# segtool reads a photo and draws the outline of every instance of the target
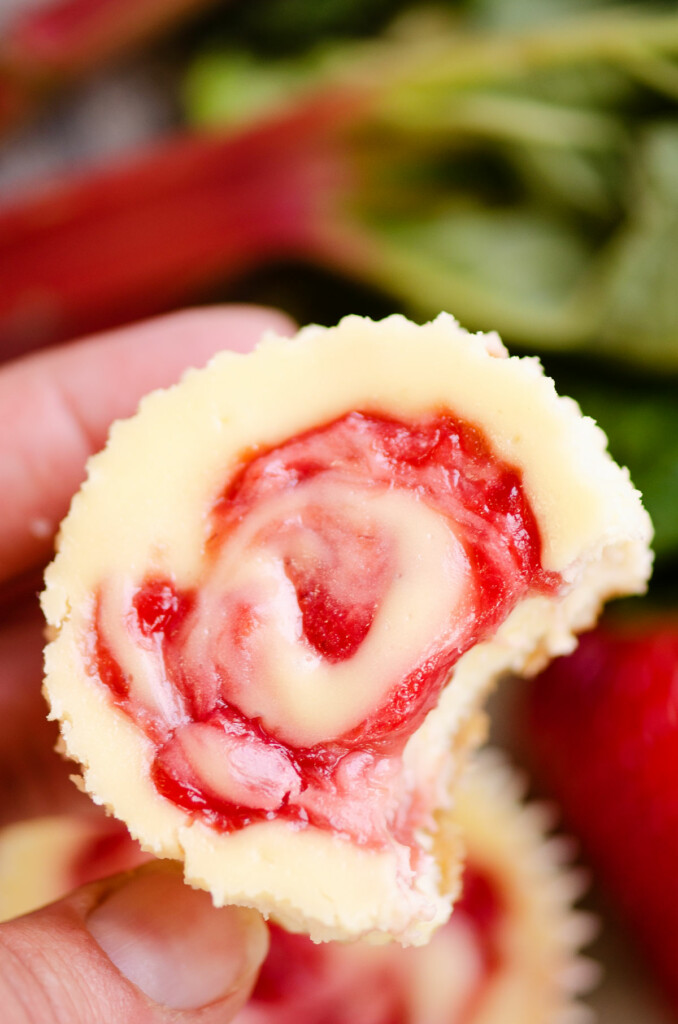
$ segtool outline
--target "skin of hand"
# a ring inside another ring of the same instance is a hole
[[[0,824],[75,807],[85,799],[67,778],[69,769],[53,750],[57,732],[48,721],[41,693],[43,627],[37,603],[42,570],[52,554],[57,527],[84,476],[87,457],[103,445],[112,420],[133,414],[144,393],[176,382],[188,366],[203,366],[216,351],[226,348],[247,352],[267,329],[292,334],[295,327],[279,312],[233,306],[187,311],[39,353],[0,367],[0,732]],[[230,1021],[248,997],[268,948],[268,932],[259,914],[243,908],[214,908],[208,894],[187,888],[176,865],[156,861],[131,872],[86,885],[55,904],[0,925],[0,1005],[4,1024],[218,1024]]]

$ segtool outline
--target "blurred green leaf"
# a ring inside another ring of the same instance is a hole
[[[194,61],[185,77],[183,91],[185,105],[195,123],[202,125],[236,125],[270,113],[283,106],[295,95],[307,87],[314,69],[310,61],[263,61],[244,52],[222,51],[209,51]]]
[[[397,284],[398,292],[415,312],[428,316],[442,308],[452,310],[465,326],[476,328],[492,326],[507,338],[525,343],[525,339],[550,347],[574,343],[583,336],[584,322],[575,295],[580,276],[589,256],[584,239],[563,220],[553,218],[536,209],[513,207],[504,209],[463,208],[440,211],[427,220],[392,221],[378,225],[378,236],[385,244],[381,259],[375,261],[374,274],[377,283]]]
[[[623,160],[620,153],[598,153],[569,149],[564,150],[534,146],[522,146],[511,151],[509,157],[530,190],[541,197],[548,203],[553,203],[563,208],[563,212],[592,218],[596,221],[612,224],[618,219],[622,211]]]
[[[338,143],[348,168],[343,203],[347,232],[364,237],[365,257],[352,246],[342,249],[345,270],[377,285],[425,316],[447,307],[472,328],[501,330],[513,343],[539,350],[579,350],[678,371],[678,15],[674,4],[618,7],[589,0],[469,0],[434,11],[426,5],[414,5],[378,39],[327,42],[294,59],[265,61],[238,53],[207,54],[195,63],[186,80],[187,105],[192,119],[203,124],[239,124],[321,90],[361,90],[366,103]],[[338,2],[309,15],[309,26],[343,15],[357,29],[357,7]],[[298,18],[308,0],[295,0],[288,5],[262,4],[263,19]],[[466,171],[475,158],[491,172],[470,182]],[[403,6],[373,2],[370,16]],[[498,32],[497,25],[510,23],[513,30]],[[313,256],[322,259],[322,241]],[[328,251],[335,236],[328,230]]]
[[[648,131],[638,158],[633,202],[628,218],[602,259],[600,269],[600,294],[599,347],[601,351],[620,355],[629,354],[662,365],[678,368],[678,121],[655,127]]]
[[[470,0],[469,6],[471,14],[476,22],[483,27],[514,30],[561,19],[568,16],[573,16],[610,6],[621,6],[618,0]]]

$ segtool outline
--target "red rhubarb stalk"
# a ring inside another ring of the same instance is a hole
[[[129,163],[53,186],[0,212],[0,357],[7,358],[36,346],[110,327],[180,305],[215,282],[227,280],[258,264],[284,256],[311,256],[334,236],[341,247],[340,198],[345,194],[349,167],[337,143],[339,126],[352,118],[356,100],[344,97],[316,100],[301,109],[233,135],[184,135],[154,148]]]

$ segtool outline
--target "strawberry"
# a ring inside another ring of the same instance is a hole
[[[629,925],[677,1009],[678,995],[678,622],[665,620],[604,627],[584,637],[574,655],[557,661],[533,682],[529,695],[529,717],[532,747],[546,784],[560,801],[569,826],[578,834],[603,886]]]

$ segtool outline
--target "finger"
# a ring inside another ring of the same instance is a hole
[[[246,1000],[268,949],[267,930],[260,916],[253,911],[234,907],[215,909],[208,894],[186,887],[174,865],[153,864],[136,872],[89,885],[56,904],[0,926],[0,1004],[7,1024],[120,1024],[121,1020],[141,1024],[220,1024],[230,1021]]]
[[[0,583],[48,558],[57,526],[67,509],[69,499],[82,481],[87,456],[102,446],[112,420],[132,414],[142,396],[150,390],[174,383],[188,366],[201,366],[217,351],[224,348],[246,351],[253,347],[267,328],[288,335],[294,328],[283,314],[251,307],[228,307],[186,311],[21,359],[0,370]]]

